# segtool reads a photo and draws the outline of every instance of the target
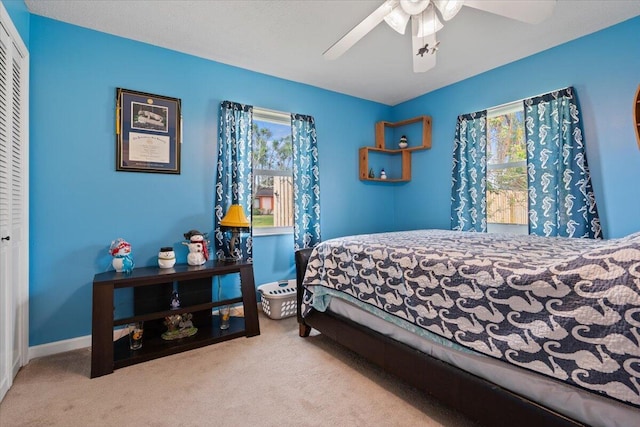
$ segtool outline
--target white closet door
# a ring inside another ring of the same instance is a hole
[[[28,341],[27,321],[28,317],[28,131],[27,110],[28,96],[28,52],[0,2],[0,239],[0,312],[0,400],[4,397],[20,367],[27,363]]]
[[[13,351],[11,341],[13,328],[11,324],[12,298],[9,283],[12,275],[9,255],[11,251],[11,243],[5,239],[10,238],[11,212],[11,139],[9,116],[10,88],[10,78],[9,71],[11,45],[9,36],[4,27],[0,25],[0,236],[2,240],[0,244],[0,392],[3,397],[12,382],[11,362]]]
[[[28,349],[27,337],[29,333],[25,329],[24,315],[27,311],[28,303],[28,238],[28,207],[27,203],[28,195],[28,171],[27,133],[26,108],[28,88],[25,77],[28,65],[19,52],[19,48],[12,39],[14,55],[12,57],[11,75],[12,79],[12,102],[10,108],[12,116],[11,141],[11,220],[10,261],[12,265],[10,286],[14,303],[12,308],[13,340],[12,372],[14,377],[18,370],[26,361]]]

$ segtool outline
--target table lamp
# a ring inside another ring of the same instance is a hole
[[[232,204],[229,208],[226,214],[219,224],[221,230],[227,230],[231,231],[231,238],[229,242],[229,255],[228,260],[238,260],[242,258],[242,253],[240,249],[238,255],[236,255],[236,245],[238,245],[240,241],[240,235],[241,231],[248,231],[250,227],[250,224],[240,204]]]

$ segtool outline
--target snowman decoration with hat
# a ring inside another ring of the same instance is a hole
[[[134,264],[131,252],[131,245],[121,237],[111,242],[110,249],[110,253],[113,257],[112,264],[116,272],[121,272],[126,274],[131,273],[134,267]]]
[[[209,242],[205,239],[205,235],[197,230],[191,230],[183,235],[189,241],[182,243],[189,247],[189,253],[187,257],[187,264],[194,266],[198,266],[204,264],[209,259],[207,246]]]

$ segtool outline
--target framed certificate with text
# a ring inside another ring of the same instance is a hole
[[[146,172],[180,174],[181,122],[181,99],[173,98],[117,88],[116,115],[116,171]]]

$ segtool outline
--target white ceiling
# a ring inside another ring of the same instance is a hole
[[[338,1],[334,0],[300,0],[164,1],[123,0],[115,1],[93,0],[25,0],[31,13],[255,71],[386,104],[393,105],[623,21],[640,14],[640,0],[558,0],[553,15],[540,24],[534,25],[522,23],[485,12],[466,7],[439,32],[440,47],[435,68],[425,73],[413,73],[410,30],[403,36],[395,32],[383,22],[341,57],[334,61],[323,60],[322,53],[381,4],[383,0]]]

